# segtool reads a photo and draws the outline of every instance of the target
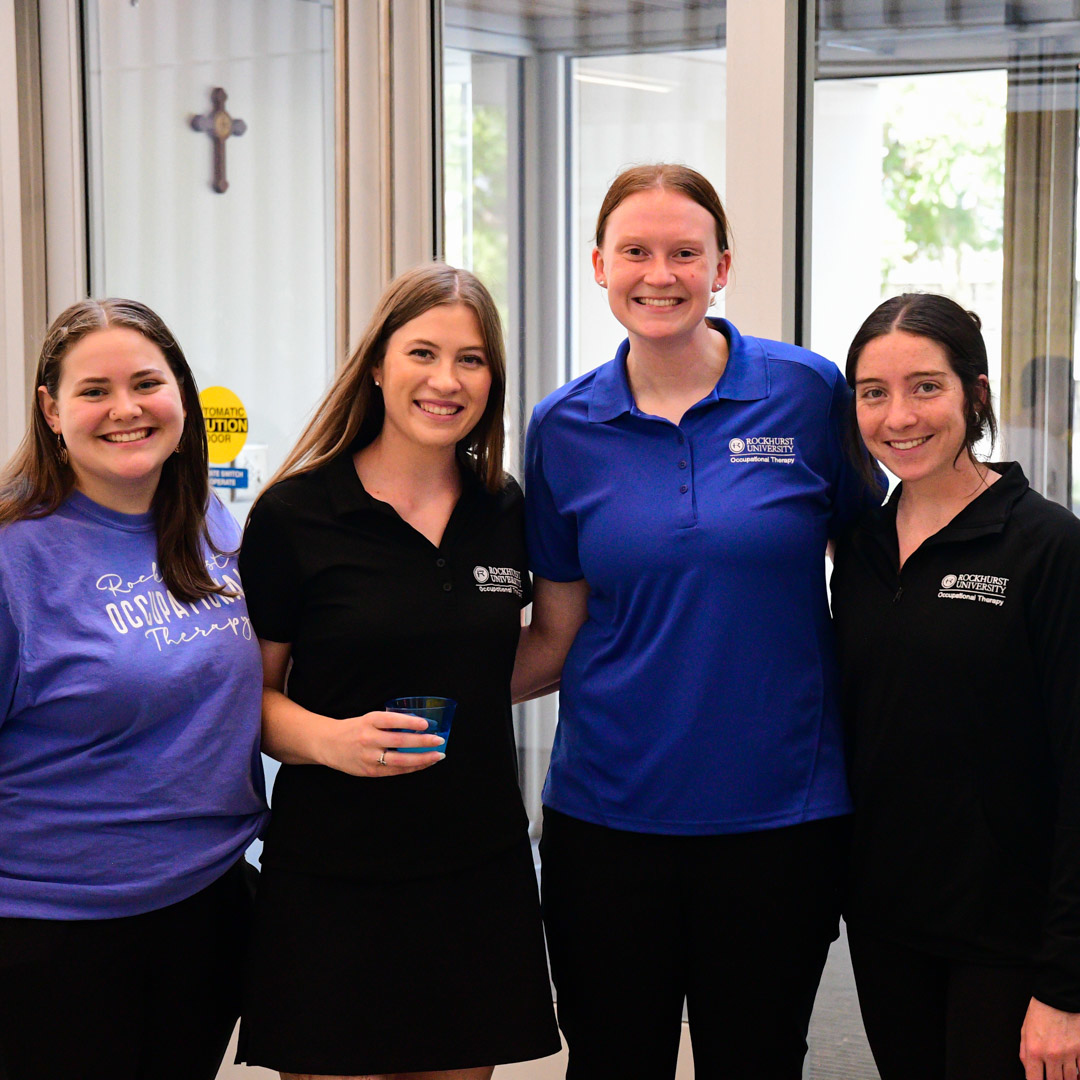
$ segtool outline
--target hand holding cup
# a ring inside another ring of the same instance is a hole
[[[429,734],[429,722],[423,717],[377,710],[345,719],[329,722],[321,736],[316,760],[330,767],[356,776],[381,777],[419,771],[438,763],[444,756],[445,739],[439,734]]]
[[[384,707],[387,712],[421,718],[427,722],[426,733],[442,736],[443,743],[440,749],[445,753],[457,701],[442,696],[409,696],[392,699]],[[398,748],[400,753],[421,753],[428,748],[407,746]],[[391,729],[401,731],[412,729]]]

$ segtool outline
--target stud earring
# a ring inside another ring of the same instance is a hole
[[[374,385],[377,387],[381,387],[381,385],[378,379],[374,379]]]
[[[69,462],[69,454],[63,439],[62,433],[56,432],[57,446],[57,456],[60,464],[66,466]]]
[[[182,453],[184,446],[183,434],[174,449],[173,453],[178,455]]]

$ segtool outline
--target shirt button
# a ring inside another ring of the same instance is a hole
[[[679,487],[680,493],[685,493],[688,491],[688,487],[685,483]]]
[[[684,435],[680,433],[678,436],[678,441],[681,446],[685,443],[685,439]]]
[[[443,558],[438,558],[436,561],[436,566],[440,568],[444,567],[446,564],[446,560]]]
[[[678,467],[681,469],[685,469],[687,466],[687,460],[680,460],[678,463]]]
[[[442,587],[445,592],[448,592],[452,590],[452,582],[444,582]]]

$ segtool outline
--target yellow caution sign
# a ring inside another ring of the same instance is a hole
[[[206,427],[210,463],[217,465],[227,464],[235,459],[246,443],[248,431],[248,420],[245,408],[237,395],[225,387],[216,386],[203,389],[199,396]]]

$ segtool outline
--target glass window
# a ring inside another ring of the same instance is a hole
[[[811,315],[811,345],[842,364],[856,327],[882,299],[906,291],[943,292],[974,311],[982,318],[1001,430],[995,458],[1020,460],[1034,488],[1076,511],[1080,507],[1073,430],[1078,389],[1075,378],[1078,88],[1076,59],[1080,29],[1074,5],[949,5],[946,10],[907,0],[871,10],[856,0],[833,0],[819,5],[813,138],[814,150]]]

